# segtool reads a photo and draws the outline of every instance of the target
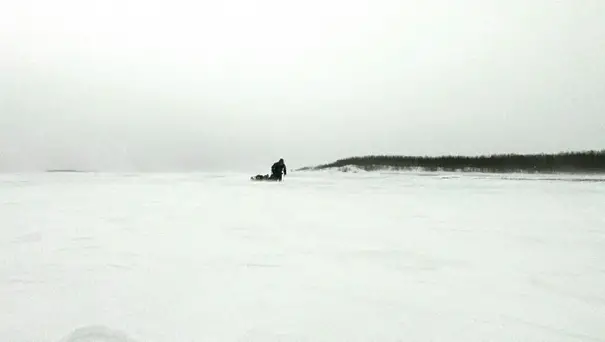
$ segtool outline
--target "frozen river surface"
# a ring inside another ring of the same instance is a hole
[[[346,173],[328,171],[291,173],[283,183],[251,182],[247,174],[0,174],[0,342],[40,342],[323,341],[605,341],[605,184],[598,177],[494,175],[453,173]]]

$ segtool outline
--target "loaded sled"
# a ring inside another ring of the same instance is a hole
[[[275,177],[271,177],[270,175],[262,175],[258,174],[260,175],[253,176],[249,178],[253,181],[279,181],[279,179]]]

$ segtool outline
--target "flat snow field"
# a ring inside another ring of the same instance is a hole
[[[61,173],[0,175],[0,342],[57,342],[306,341],[423,341],[605,341],[605,178],[572,175],[492,175],[476,173],[346,173],[326,171],[322,172],[293,172],[281,183],[251,182],[248,174],[129,174]]]

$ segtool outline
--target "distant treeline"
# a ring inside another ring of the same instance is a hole
[[[91,171],[78,170],[74,169],[73,169],[50,169],[45,171],[48,173],[86,173]]]
[[[423,156],[371,156],[355,157],[338,160],[332,163],[311,167],[305,167],[300,170],[317,170],[350,166],[354,166],[368,171],[386,169],[419,169],[433,171],[469,171],[492,172],[543,172],[547,173],[562,172],[605,173],[605,150],[600,151],[566,152],[554,154],[529,154],[525,155],[515,154],[504,154],[484,156],[439,156],[435,157]]]

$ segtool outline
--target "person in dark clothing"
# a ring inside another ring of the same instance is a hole
[[[287,171],[286,166],[283,159],[280,159],[280,160],[272,165],[271,170],[271,174],[270,178],[273,179],[277,180],[282,181],[283,177],[287,174]]]

